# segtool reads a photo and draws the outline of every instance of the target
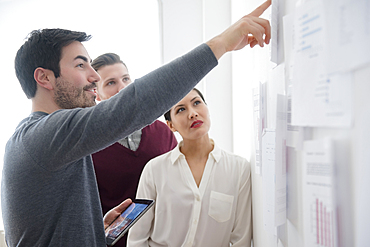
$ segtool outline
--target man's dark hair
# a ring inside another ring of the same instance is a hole
[[[164,115],[165,120],[170,121],[171,121],[171,117],[170,113],[172,108],[171,109],[167,111]],[[196,88],[191,89],[197,92],[197,93],[201,98],[205,104],[206,104],[203,94]]]
[[[118,55],[114,53],[106,53],[99,56],[95,59],[92,61],[91,66],[97,71],[102,67],[109,65],[112,65],[117,63],[121,63],[127,68],[126,64],[120,59],[119,55]]]
[[[84,32],[79,32],[61,29],[43,29],[41,30],[35,30],[30,33],[26,42],[21,46],[16,55],[15,62],[15,72],[23,90],[28,98],[32,98],[36,95],[37,83],[34,78],[34,72],[36,68],[41,67],[53,71],[56,78],[60,77],[60,64],[62,48],[76,41],[82,42],[87,41],[92,37]]]

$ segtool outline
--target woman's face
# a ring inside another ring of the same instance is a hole
[[[193,140],[198,139],[208,134],[210,127],[210,117],[207,105],[203,101],[198,93],[194,90],[193,90],[187,95],[171,109],[170,113],[171,117],[171,121],[167,121],[168,125],[173,132],[178,131],[184,140],[186,139]]]

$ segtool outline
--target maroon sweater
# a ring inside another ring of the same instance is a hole
[[[110,146],[92,155],[98,186],[102,206],[103,214],[119,204],[124,200],[128,198],[134,199],[136,195],[137,187],[142,170],[148,161],[157,156],[172,150],[177,144],[176,139],[171,130],[163,123],[158,120],[142,129],[142,134],[140,144],[137,150],[133,151],[125,147],[117,142]],[[127,234],[114,245],[116,247],[126,246],[126,242]]]

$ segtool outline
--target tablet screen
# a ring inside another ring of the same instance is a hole
[[[145,201],[141,202],[134,201],[119,217],[117,217],[113,223],[106,228],[105,232],[107,243],[107,244],[112,245],[122,236],[127,232],[127,231],[138,219],[142,215],[149,209],[149,207],[153,205],[153,201],[149,202],[149,203]]]

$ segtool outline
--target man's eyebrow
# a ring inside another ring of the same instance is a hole
[[[86,62],[88,62],[89,61],[87,57],[81,55],[77,55],[79,56],[76,56],[74,60],[81,59]],[[90,60],[90,64],[92,61],[93,60]]]
[[[104,82],[111,81],[112,81],[116,78],[113,77],[111,78],[105,79]]]
[[[108,78],[104,80],[104,82],[111,81],[115,80],[117,78],[114,77],[110,77],[112,78]],[[130,75],[128,74],[124,74],[124,76],[123,74],[121,78],[124,78]]]

